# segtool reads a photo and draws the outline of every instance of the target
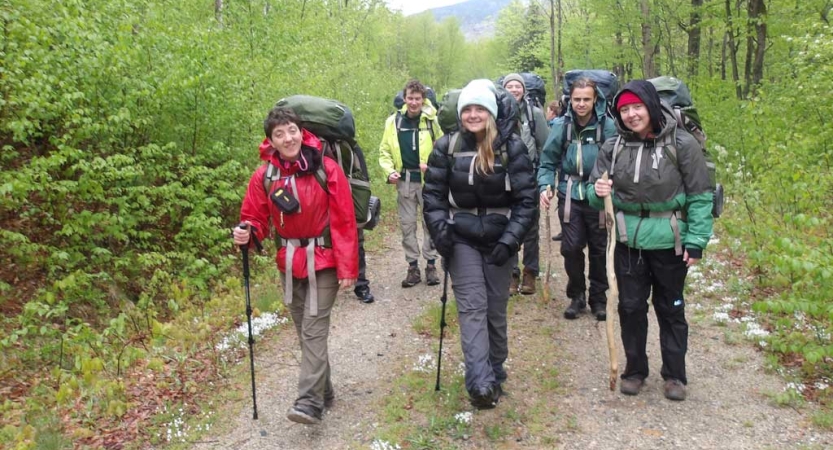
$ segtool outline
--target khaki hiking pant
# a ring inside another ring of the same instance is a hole
[[[397,197],[398,211],[402,236],[402,243],[406,260],[409,264],[418,261],[420,254],[417,233],[417,218],[422,223],[423,235],[422,256],[427,260],[435,260],[439,258],[438,254],[433,246],[428,229],[420,213],[423,206],[423,199],[422,194],[423,186],[420,181],[412,181],[408,179],[409,172],[405,171],[402,177],[397,184]]]
[[[292,302],[288,306],[298,335],[302,356],[299,375],[297,405],[312,406],[319,411],[323,410],[325,397],[331,397],[333,393],[328,355],[328,340],[331,310],[336,298],[339,286],[335,268],[317,271],[316,276],[318,299],[318,316],[310,316],[307,294],[309,287],[308,279],[293,278]],[[281,272],[281,282],[286,283],[285,274]]]

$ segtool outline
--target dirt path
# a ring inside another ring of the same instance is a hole
[[[651,374],[641,395],[632,398],[607,390],[607,352],[603,325],[586,314],[571,322],[561,316],[566,303],[563,296],[564,275],[557,244],[553,246],[554,293],[559,300],[544,305],[522,298],[510,314],[510,378],[506,385],[511,394],[498,408],[474,419],[484,421],[508,408],[523,408],[525,397],[536,395],[527,391],[524,381],[512,377],[512,366],[538,363],[518,348],[532,341],[542,342],[556,364],[559,390],[553,401],[552,441],[543,441],[522,425],[515,441],[497,448],[632,449],[678,448],[717,449],[833,448],[833,434],[813,429],[803,412],[773,405],[768,394],[782,392],[786,383],[778,376],[765,373],[763,357],[749,341],[727,338],[735,331],[713,319],[713,313],[723,302],[698,293],[708,291],[708,283],[696,281],[687,295],[690,331],[687,367],[689,376],[688,397],[684,402],[670,402],[663,397],[656,321],[651,310],[648,346]],[[369,448],[380,413],[375,410],[390,381],[404,365],[415,365],[420,355],[430,352],[430,344],[412,330],[411,321],[429,304],[439,300],[442,286],[402,289],[399,284],[404,272],[397,231],[386,235],[383,249],[368,254],[369,276],[377,301],[369,306],[361,303],[351,294],[343,293],[334,309],[330,351],[337,401],[319,426],[311,427],[291,423],[285,419],[285,411],[291,406],[296,390],[298,352],[294,331],[289,327],[273,340],[282,344],[260,352],[257,357],[259,421],[252,421],[249,403],[233,420],[230,434],[204,440],[194,449],[310,449]],[[495,448],[495,443],[476,435],[459,445],[464,448]],[[448,343],[452,354],[459,354],[459,340],[452,338]],[[542,238],[542,259],[548,254]]]

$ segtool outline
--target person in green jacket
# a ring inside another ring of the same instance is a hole
[[[685,316],[684,286],[688,268],[700,261],[712,233],[712,211],[713,195],[704,154],[700,143],[676,122],[674,112],[661,101],[651,82],[637,80],[627,83],[614,99],[616,124],[621,136],[604,142],[587,186],[587,195],[591,205],[602,210],[605,197],[611,196],[616,215],[617,241],[614,256],[614,267],[619,293],[618,311],[621,325],[621,335],[627,360],[619,389],[625,395],[638,395],[649,373],[646,345],[648,326],[648,299],[651,295],[658,322],[665,398],[678,401],[685,400],[687,383],[685,360],[687,349],[688,325]],[[601,180],[602,173],[608,173],[611,179]]]
[[[555,119],[542,155],[538,176],[541,208],[550,208],[550,198],[556,193],[558,200],[558,215],[562,228],[561,253],[568,278],[565,294],[571,302],[564,312],[565,319],[576,319],[586,306],[588,295],[592,315],[599,321],[606,320],[606,293],[608,286],[605,268],[606,232],[600,225],[599,211],[590,206],[584,184],[588,180],[602,142],[616,134],[614,121],[606,116],[607,102],[602,92],[592,80],[581,77],[570,85],[569,97],[566,114]],[[589,290],[585,277],[585,247],[589,255]]]
[[[417,209],[423,207],[423,174],[427,168],[427,161],[435,141],[441,137],[443,133],[437,121],[436,110],[426,96],[425,86],[417,80],[413,79],[406,84],[403,90],[404,104],[400,110],[387,118],[379,150],[379,163],[387,177],[388,183],[396,185],[398,210],[405,258],[409,266],[401,287],[411,287],[421,282],[421,274],[418,265],[420,254],[419,244],[417,236],[417,218],[423,216]],[[425,268],[426,282],[429,286],[438,285],[440,282],[435,263],[438,255],[432,244],[427,228],[423,223],[423,235],[422,256],[428,261]]]

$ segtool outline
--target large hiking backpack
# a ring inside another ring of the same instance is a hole
[[[563,83],[563,93],[564,105],[562,109],[562,113],[566,114],[567,106],[569,102],[570,90],[574,82],[582,78],[586,78],[594,81],[605,96],[607,102],[608,114],[613,106],[612,101],[619,89],[619,84],[617,76],[610,71],[593,69],[581,69],[577,70],[570,70],[564,74]]]
[[[525,90],[526,94],[533,105],[543,109],[546,104],[546,90],[544,81],[539,75],[529,72],[522,72],[518,74],[524,79]],[[502,87],[505,75],[497,79],[497,85]]]
[[[451,89],[444,94],[438,108],[437,118],[441,129],[445,134],[449,134],[459,130],[459,126],[458,122],[457,103],[462,89]]]
[[[677,78],[669,76],[661,76],[648,80],[654,85],[662,101],[672,108],[679,127],[683,128],[693,135],[700,144],[706,161],[710,184],[714,193],[712,214],[714,218],[719,218],[723,211],[724,203],[724,193],[722,184],[716,182],[716,165],[706,145],[707,136],[703,130],[701,121],[692,99],[690,91],[683,81]],[[671,155],[673,162],[677,164],[676,155],[673,151]]]
[[[425,86],[425,96],[431,103],[436,110],[439,106],[436,95],[435,91],[429,86]],[[405,103],[402,89],[394,96],[393,105],[396,110],[400,110]]]
[[[358,227],[371,231],[378,223],[381,206],[380,200],[371,194],[369,176],[363,152],[355,140],[355,123],[351,110],[345,105],[335,100],[305,95],[294,95],[277,101],[276,106],[286,107],[293,110],[301,120],[301,126],[316,135],[321,141],[324,156],[337,161],[345,174],[350,185],[356,220]],[[268,166],[264,178],[264,187],[268,194],[274,181],[280,178],[280,169],[268,162]],[[316,179],[323,189],[328,192],[326,173],[322,165],[314,174]]]

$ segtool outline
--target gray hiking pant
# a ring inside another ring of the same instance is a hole
[[[487,388],[496,383],[502,383],[508,377],[502,366],[508,355],[507,330],[507,307],[512,267],[516,264],[517,255],[513,255],[503,266],[495,266],[485,262],[486,255],[466,244],[456,243],[449,266],[458,312],[462,349],[465,362],[465,388],[471,393],[477,388]]]
[[[402,236],[402,243],[406,260],[409,264],[418,261],[420,254],[417,233],[417,222],[418,218],[422,221],[423,235],[423,245],[422,256],[427,260],[438,260],[438,255],[432,244],[428,229],[424,222],[422,214],[418,214],[418,208],[423,209],[422,184],[419,180],[410,181],[408,176],[409,172],[405,171],[397,184],[397,197],[398,211]]]
[[[324,405],[324,398],[332,396],[333,390],[330,378],[330,366],[328,356],[328,339],[331,310],[338,292],[338,281],[335,268],[317,271],[316,276],[318,299],[318,316],[310,316],[307,294],[309,287],[308,279],[293,278],[293,289],[292,302],[288,306],[298,335],[302,356],[299,376],[297,405],[311,406],[321,411]],[[285,284],[285,274],[281,272],[281,282]]]

